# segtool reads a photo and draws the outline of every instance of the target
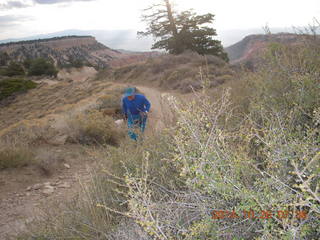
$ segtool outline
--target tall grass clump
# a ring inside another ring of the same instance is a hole
[[[35,156],[33,152],[26,146],[20,145],[8,144],[2,143],[0,147],[0,170],[6,169],[9,168],[18,168],[26,166],[35,163]]]
[[[121,130],[117,128],[112,117],[108,116],[104,116],[103,113],[97,110],[90,110],[88,111],[79,113],[71,117],[68,122],[69,128],[69,134],[72,139],[77,142],[83,144],[100,144],[119,145],[120,141],[124,136],[124,134]]]
[[[23,167],[29,165],[34,165],[38,163],[35,152],[34,151],[35,147],[42,143],[47,142],[47,140],[53,132],[53,130],[42,122],[35,120],[32,121],[24,120],[10,126],[4,129],[0,130],[0,169],[11,168],[18,168]]]

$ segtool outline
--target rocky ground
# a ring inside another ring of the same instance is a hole
[[[32,221],[37,217],[41,215],[41,209],[45,209],[48,203],[58,202],[62,203],[75,196],[79,188],[79,181],[84,182],[89,177],[89,173],[93,163],[88,160],[89,158],[86,154],[85,150],[76,145],[67,145],[63,146],[50,147],[50,154],[64,157],[58,160],[55,166],[54,172],[48,175],[44,173],[38,168],[33,166],[27,167],[17,170],[9,170],[1,171],[0,180],[0,239],[5,239],[6,237],[13,236],[26,228],[26,224]]]

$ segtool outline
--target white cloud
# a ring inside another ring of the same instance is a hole
[[[152,1],[148,0],[141,0],[137,1],[131,0],[10,0],[4,3],[11,3],[11,8],[5,9],[5,15],[24,15],[32,17],[33,20],[21,20],[19,25],[5,31],[0,31],[0,39],[25,36],[30,33],[35,34],[46,33],[68,29],[128,29],[143,30],[145,26],[140,20],[141,10],[149,6]],[[313,17],[319,17],[320,9],[319,0],[271,0],[267,1],[245,0],[238,1],[236,0],[175,0],[178,10],[184,10],[189,8],[193,8],[200,13],[205,13],[209,12],[215,14],[215,19],[214,26],[218,32],[234,29],[242,29],[261,28],[267,24],[271,27],[281,27],[304,26],[312,22]],[[13,8],[13,6],[19,6],[18,2],[25,5],[29,5],[35,2],[39,3],[26,8]]]

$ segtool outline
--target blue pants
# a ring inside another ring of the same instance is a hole
[[[139,114],[137,115],[132,115],[128,116],[128,127],[129,129],[128,134],[131,139],[136,140],[138,139],[138,135],[137,130],[138,128],[140,132],[143,133],[145,129],[147,120],[147,117],[143,117]]]

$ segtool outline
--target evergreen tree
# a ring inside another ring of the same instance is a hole
[[[58,72],[58,70],[57,70],[52,62],[43,58],[39,58],[32,60],[29,62],[27,62],[23,63],[27,66],[29,66],[28,73],[29,76],[36,76],[45,75],[52,76],[56,77]]]
[[[157,41],[153,44],[152,49],[164,49],[173,54],[179,54],[187,50],[191,50],[203,55],[206,54],[215,55],[227,61],[228,61],[227,55],[224,51],[220,41],[213,39],[214,36],[217,36],[216,30],[208,26],[208,25],[213,23],[214,19],[214,15],[209,13],[204,15],[197,15],[194,11],[190,10],[178,13],[172,8],[172,5],[169,0],[161,0],[161,2],[150,7],[144,10],[145,13],[142,17],[143,21],[147,22],[148,26],[145,32],[138,32],[138,35],[143,36],[152,35]]]
[[[6,70],[6,74],[4,75],[9,76],[21,76],[25,75],[25,72],[23,68],[20,63],[14,62],[10,62],[10,63],[7,68]]]
[[[10,59],[9,55],[5,52],[0,52],[0,66],[6,66],[8,62]]]

